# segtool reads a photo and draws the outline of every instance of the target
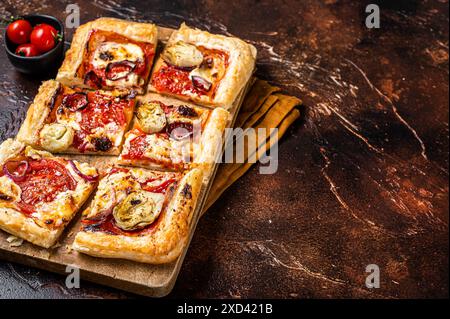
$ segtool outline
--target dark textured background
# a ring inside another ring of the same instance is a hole
[[[163,26],[176,27],[182,22],[219,33],[236,35],[252,43],[259,49],[258,76],[280,86],[287,92],[303,99],[305,103],[303,119],[294,124],[280,144],[280,167],[276,175],[260,175],[256,166],[224,194],[200,222],[175,288],[170,297],[273,297],[288,298],[321,297],[403,298],[408,297],[448,297],[448,170],[449,138],[448,115],[448,0],[420,1],[287,0],[283,1],[129,1],[98,1],[79,1],[83,22],[102,16],[112,16],[141,21],[151,21]],[[134,297],[128,294],[85,282],[79,290],[64,289],[64,277],[0,261],[0,298]],[[41,80],[16,73],[0,49],[0,140],[14,137]],[[39,12],[65,19],[65,1],[1,0],[0,14],[5,16]],[[366,3],[378,2],[382,9],[381,30],[368,30],[364,24]],[[379,265],[381,272],[381,289],[365,289],[365,266],[372,263]],[[67,40],[71,39],[73,30],[68,30]]]

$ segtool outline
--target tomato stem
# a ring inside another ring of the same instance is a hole
[[[2,16],[1,20],[0,25],[4,26],[9,24],[17,20],[20,20],[24,18],[20,16],[11,16],[8,18],[3,18]]]

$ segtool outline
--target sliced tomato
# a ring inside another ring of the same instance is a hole
[[[145,135],[141,135],[134,138],[130,141],[130,145],[128,153],[127,153],[122,156],[126,159],[143,159],[145,151],[148,146],[148,144],[146,140],[146,135],[144,134]]]
[[[77,114],[77,122],[80,126],[81,130],[77,130],[74,137],[73,146],[77,148],[80,152],[86,152],[89,147],[88,142],[94,143],[96,149],[89,149],[93,151],[108,151],[113,145],[112,141],[107,141],[105,137],[90,138],[89,136],[94,133],[99,128],[103,128],[109,124],[114,123],[114,127],[118,130],[123,129],[126,124],[125,110],[131,110],[134,104],[134,100],[125,98],[117,98],[97,92],[89,92],[87,95],[88,104],[84,105],[82,109],[78,109]],[[81,105],[78,102],[74,105]]]
[[[141,185],[143,190],[154,193],[160,193],[165,194],[170,185],[171,185],[176,182],[176,179],[174,178],[170,179],[169,179],[163,182],[159,185],[154,186],[142,185]]]
[[[126,122],[124,111],[125,108],[131,107],[130,105],[131,101],[124,99],[120,99],[119,101],[115,101],[113,97],[103,95],[97,92],[92,92],[88,94],[89,104],[88,106],[80,112],[81,116],[80,124],[83,130],[90,132],[99,127],[103,127],[111,123],[116,123],[119,127],[123,126]]]
[[[160,68],[152,78],[152,84],[158,91],[163,92],[169,92],[177,94],[181,94],[184,92],[191,92],[195,94],[201,94],[201,91],[197,90],[194,86],[192,82],[189,77],[189,72],[181,70],[169,65]]]
[[[22,190],[21,198],[24,204],[31,205],[33,206],[40,202],[50,202],[54,200],[59,193],[75,189],[76,185],[75,181],[65,167],[60,163],[56,161],[48,159],[42,159],[40,160],[33,160],[29,161],[29,171],[25,176],[24,180],[16,182]],[[16,167],[21,170],[20,166]]]

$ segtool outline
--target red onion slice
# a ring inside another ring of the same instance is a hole
[[[126,60],[117,62],[110,63],[108,64],[105,70],[105,75],[108,80],[114,81],[119,80],[125,78],[135,69],[136,65],[136,63]]]
[[[170,62],[167,58],[165,59],[163,55],[162,58],[167,65],[174,68],[182,71],[189,72],[196,68],[198,66],[179,66]]]
[[[25,169],[24,169],[22,174],[19,175],[10,173],[7,167],[7,163],[6,162],[3,166],[3,173],[9,178],[15,182],[20,182],[24,180],[25,178],[25,176],[31,169],[29,164],[28,161],[21,161],[19,164],[19,166],[23,164],[25,165]]]
[[[191,123],[175,122],[170,124],[166,127],[166,131],[170,136],[171,137],[176,140],[182,140],[187,138],[193,135],[193,126]]]
[[[97,88],[98,89],[102,87],[102,82],[101,80],[94,71],[89,71],[85,76],[84,80],[84,84],[85,84],[93,88]]]
[[[205,79],[199,76],[192,76],[192,78],[191,79],[193,84],[196,88],[206,92],[208,92],[211,90],[212,84],[213,83],[211,83]]]
[[[88,101],[87,95],[86,93],[78,92],[79,93],[75,93],[68,95],[65,96],[62,101],[62,105],[68,109],[73,112],[86,108],[89,102]]]
[[[78,175],[86,181],[89,182],[95,182],[97,181],[99,176],[98,175],[92,176],[86,175],[81,172],[76,165],[72,160],[69,160],[69,163],[72,168],[77,174]]]

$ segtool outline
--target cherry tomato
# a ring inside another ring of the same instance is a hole
[[[40,53],[36,46],[34,44],[30,43],[26,43],[19,46],[17,48],[15,52],[15,54],[26,57],[31,57],[35,56],[40,55]]]
[[[56,35],[53,31],[49,25],[45,25],[41,24],[34,27],[33,31],[31,33],[30,40],[31,38],[31,43],[35,45],[39,51],[43,53],[48,51],[55,47],[56,41]]]
[[[30,33],[31,35],[33,29],[31,25],[28,21],[21,19],[22,20],[17,20],[9,24],[7,28],[7,33],[8,39],[12,42],[16,44],[23,44],[29,42],[30,37]]]
[[[38,26],[42,28],[46,28],[50,30],[54,37],[57,37],[58,33],[58,31],[52,26],[48,24],[43,23],[38,25]]]

